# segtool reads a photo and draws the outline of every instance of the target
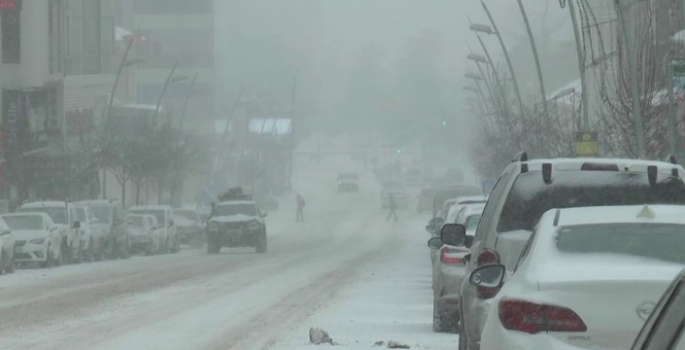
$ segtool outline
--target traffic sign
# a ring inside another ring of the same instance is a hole
[[[576,157],[596,157],[598,154],[598,141],[597,132],[578,132],[575,134],[574,145],[574,152]]]

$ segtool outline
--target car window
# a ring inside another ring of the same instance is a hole
[[[533,243],[537,233],[540,228],[538,224],[534,229],[524,247],[519,258],[516,263],[514,270],[514,272],[518,270],[519,267],[528,256]]]
[[[45,228],[43,220],[40,215],[19,215],[15,216],[10,216],[2,217],[7,224],[12,230],[42,230]]]
[[[216,216],[229,216],[242,214],[248,216],[258,216],[257,211],[255,205],[250,203],[230,203],[226,204],[220,204],[216,206]]]
[[[467,231],[471,231],[477,229],[479,223],[481,219],[481,215],[470,215],[466,220],[465,226]]]
[[[33,212],[44,213],[51,217],[55,224],[66,224],[67,220],[66,209],[64,208],[57,208],[41,207],[36,208],[21,208],[18,212]]]
[[[157,221],[160,226],[163,226],[167,224],[165,218],[165,211],[163,210],[147,209],[136,209],[134,210],[130,210],[129,212],[133,214],[139,214],[144,215],[142,214],[153,215],[156,219]]]
[[[494,187],[489,200],[486,204],[482,215],[481,222],[478,227],[474,239],[474,247],[476,243],[487,239],[487,233],[491,231],[493,225],[496,221],[496,217],[498,208],[498,204],[502,201],[513,173],[513,166],[517,165],[510,165],[498,180]],[[476,256],[480,252],[476,251],[471,252]]]
[[[650,186],[646,173],[632,173],[612,171],[559,171],[554,174],[554,181],[548,185],[543,182],[541,172],[529,172],[520,174],[516,180],[503,206],[496,232],[508,232],[518,230],[531,230],[535,222],[542,214],[551,209],[556,208],[620,205],[661,204],[685,204],[685,185],[681,179],[662,175],[658,176],[656,186]]]

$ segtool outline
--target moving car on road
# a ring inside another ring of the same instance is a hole
[[[654,306],[675,277],[685,267],[685,218],[682,206],[638,205],[632,206],[575,208],[551,210],[544,214],[526,244],[514,268],[513,276],[507,281],[507,268],[501,264],[480,266],[471,273],[470,280],[474,287],[495,292],[504,284],[491,302],[481,337],[480,350],[578,349],[628,349],[639,332]]]
[[[209,254],[219,254],[221,247],[254,247],[257,253],[266,253],[267,249],[267,234],[266,225],[264,219],[268,214],[262,213],[253,200],[247,200],[248,196],[241,195],[234,200],[229,200],[218,203],[208,222],[207,231],[207,249]]]
[[[25,213],[4,214],[1,217],[11,230],[15,240],[14,245],[14,261],[17,263],[37,263],[42,267],[60,266],[63,261],[63,252],[61,243],[63,238],[59,230],[59,226],[55,225],[51,217],[44,213],[38,213],[29,212]]]
[[[469,274],[478,267],[488,264],[503,264],[509,273],[513,272],[517,261],[537,221],[548,210],[556,208],[650,204],[685,204],[685,184],[683,180],[685,173],[672,156],[665,162],[624,159],[545,159],[529,161],[527,155],[522,151],[504,171],[491,194],[476,232],[467,268]],[[497,290],[478,288],[469,283],[462,283],[461,297],[460,350],[474,350],[479,346],[487,312],[488,300],[496,295]]]
[[[359,190],[358,184],[359,180],[358,174],[353,172],[344,172],[338,174],[337,181],[337,187],[339,192],[351,191],[356,192]]]
[[[27,212],[44,213],[51,217],[52,221],[56,225],[62,237],[60,249],[62,250],[59,255],[66,263],[80,263],[83,256],[83,249],[80,226],[77,214],[73,207],[70,203],[62,201],[43,201],[41,202],[32,202],[23,204],[18,211],[23,213]]]
[[[6,273],[13,273],[15,269],[15,259],[14,255],[15,243],[15,237],[10,228],[1,217],[0,220],[0,275]]]
[[[107,258],[114,259],[118,258],[127,259],[130,255],[130,244],[128,228],[125,218],[125,213],[120,203],[115,200],[89,200],[73,203],[76,205],[82,205],[88,207],[97,220],[91,224],[96,231],[100,231],[103,238],[103,253]]]
[[[164,231],[163,233],[166,237],[165,243],[163,245],[165,250],[167,250],[172,253],[178,253],[180,250],[180,239],[174,219],[174,211],[172,207],[167,205],[155,205],[151,206],[136,206],[129,208],[128,213],[133,214],[152,215],[156,217],[158,224],[157,229]]]
[[[205,241],[205,234],[204,225],[199,212],[195,209],[183,208],[181,209],[174,209],[175,224],[176,224],[181,243],[190,245],[196,248],[202,247]]]

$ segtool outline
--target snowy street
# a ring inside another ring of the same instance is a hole
[[[267,218],[269,252],[258,256],[250,249],[224,249],[219,256],[209,256],[205,250],[185,249],[179,254],[70,266],[50,270],[26,268],[0,279],[0,349],[291,349],[310,348],[308,333],[310,326],[326,329],[338,346],[354,349],[370,348],[378,341],[394,341],[425,349],[457,348],[457,335],[434,334],[431,329],[432,313],[431,275],[424,227],[426,219],[411,210],[401,212],[399,222],[387,222],[379,204],[377,185],[370,177],[364,178],[361,193],[336,193],[331,174],[301,176],[300,188],[307,201],[304,224],[295,222],[292,206],[285,202]]]

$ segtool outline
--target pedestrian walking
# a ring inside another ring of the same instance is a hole
[[[305,206],[305,201],[303,197],[298,193],[296,197],[297,210],[296,217],[296,221],[304,221],[303,210]]]
[[[389,206],[389,212],[387,218],[386,216],[386,221],[390,220],[391,216],[394,216],[395,221],[399,220],[398,219],[396,214],[397,204],[395,198],[393,194],[390,194],[388,198],[389,203],[388,208]]]

